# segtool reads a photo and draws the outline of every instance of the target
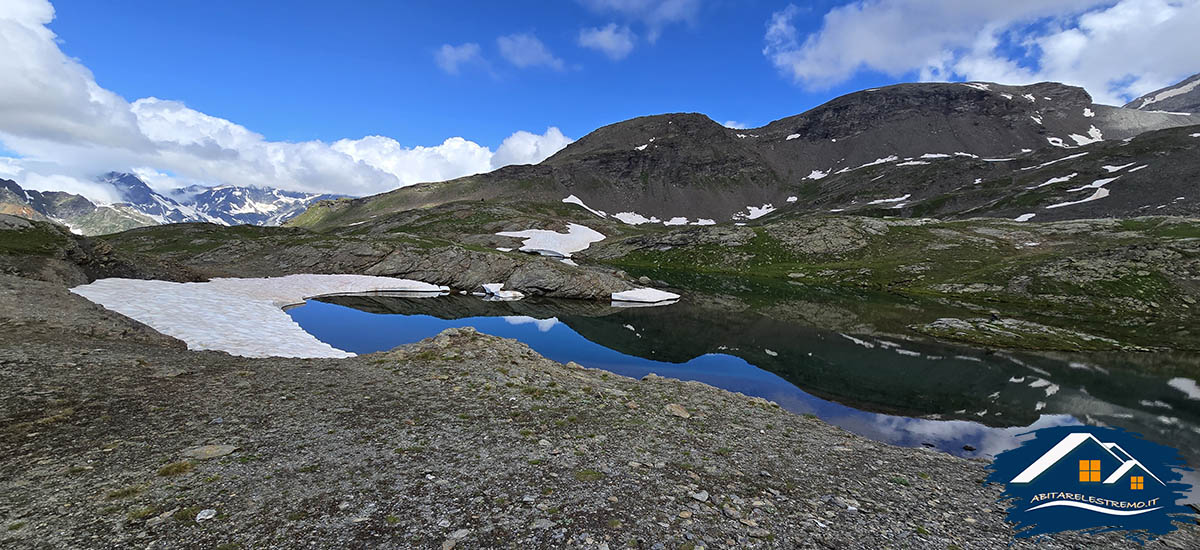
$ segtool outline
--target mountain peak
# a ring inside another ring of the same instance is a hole
[[[1183,113],[1200,113],[1200,72],[1176,84],[1146,94],[1125,105],[1126,108],[1150,111],[1161,111]]]

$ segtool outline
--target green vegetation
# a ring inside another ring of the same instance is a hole
[[[194,464],[189,461],[181,461],[164,466],[158,470],[157,475],[160,476],[165,477],[181,475],[189,472],[194,469]]]

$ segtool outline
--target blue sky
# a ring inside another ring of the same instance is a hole
[[[463,9],[447,9],[442,2],[365,2],[353,7],[336,7],[327,2],[149,2],[60,0],[51,28],[60,36],[62,49],[91,69],[101,85],[129,99],[151,96],[183,100],[191,108],[240,123],[275,140],[335,139],[373,134],[389,135],[404,144],[435,144],[458,134],[494,148],[517,128],[539,132],[552,125],[576,138],[599,126],[640,115],[682,111],[701,111],[722,122],[735,120],[758,125],[802,111],[836,95],[891,80],[886,77],[859,77],[829,90],[808,91],[783,78],[762,53],[762,37],[772,13],[786,7],[786,2],[730,2],[700,6],[694,19],[666,24],[653,45],[641,39],[630,56],[618,61],[578,44],[579,28],[629,23],[632,31],[646,31],[641,22],[571,2],[476,2]],[[567,65],[562,71],[546,67],[519,69],[499,58],[495,38],[516,33],[532,33]],[[447,74],[434,63],[434,53],[442,44],[478,43],[491,69],[481,64],[463,67],[458,75]],[[819,1],[802,22],[815,29],[824,13]]]
[[[1193,36],[1200,23],[1200,0],[1013,0],[969,3],[958,0],[827,0],[805,3],[757,0],[563,0],[555,2],[352,2],[278,1],[4,0],[0,2],[0,154],[0,175],[30,188],[71,190],[101,201],[118,199],[95,176],[111,170],[133,171],[159,190],[191,184],[228,184],[365,195],[423,182],[445,180],[515,164],[539,162],[597,127],[641,115],[687,111],[755,127],[803,111],[846,92],[898,82],[983,80],[1019,84],[1050,80],[1083,86],[1100,102],[1116,105],[1200,71]]]

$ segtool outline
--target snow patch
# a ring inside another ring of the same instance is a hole
[[[662,221],[663,225],[669,226],[682,225],[687,225],[689,220],[685,217],[675,217],[663,222]]]
[[[799,197],[794,196],[790,196],[786,198],[786,202],[791,203],[797,202],[798,198]]]
[[[1067,192],[1075,192],[1090,189],[1098,189],[1103,187],[1109,183],[1118,179],[1120,176],[1117,177],[1102,179],[1094,181],[1093,183],[1067,190]]]
[[[877,159],[874,161],[852,168],[847,167],[837,171],[836,173],[840,174],[868,167],[896,161],[901,159],[895,155],[890,155],[890,156]]]
[[[1177,377],[1168,381],[1169,386],[1182,392],[1190,399],[1196,400],[1200,400],[1200,386],[1198,386],[1196,381],[1188,378]]]
[[[1052,136],[1046,138],[1049,143],[1053,146],[1060,147],[1064,148],[1069,147],[1061,138]]]
[[[672,303],[676,301],[681,297],[677,294],[673,293],[651,288],[639,288],[631,290],[612,293],[610,297],[612,302],[630,302],[652,304]]]
[[[975,89],[983,91],[989,91],[989,85],[985,83],[979,83],[971,82],[969,83],[962,83],[962,85]]]
[[[1144,99],[1137,109],[1143,109],[1147,106],[1164,100],[1169,98],[1187,93],[1197,88],[1200,84],[1200,78],[1181,86],[1161,92],[1152,97]]]
[[[1031,94],[1024,94],[1021,96],[1031,102],[1035,102],[1036,98]]]
[[[1061,158],[1045,162],[1041,164],[1034,166],[1019,169],[1021,171],[1025,171],[1041,169],[1059,162],[1081,157],[1090,154],[1087,152],[1082,152]]]
[[[812,170],[809,175],[803,179],[819,180],[824,178],[828,176],[828,171]]]
[[[785,141],[788,141],[796,139],[802,136],[801,135],[801,134],[796,133],[798,134],[792,134],[788,135],[785,139]]]
[[[1066,176],[1052,178],[1041,184],[1040,184],[1026,188],[1031,190],[1043,187],[1057,183],[1060,183],[1069,181],[1073,178],[1079,174],[1077,173],[1073,173]]]
[[[573,194],[561,200],[564,203],[577,205],[602,218],[608,215],[603,211],[594,209],[588,206],[580,199]]]
[[[1086,117],[1090,118],[1095,116],[1095,113],[1089,108],[1084,108],[1082,113],[1084,117]]]
[[[520,231],[499,232],[495,235],[525,239],[519,250],[568,259],[572,253],[581,251],[587,248],[591,243],[603,240],[606,236],[581,224],[569,223],[567,233],[560,233],[549,230],[532,229]]]
[[[1024,222],[1028,221],[1037,215],[1034,213],[1026,213],[1021,215],[1014,219],[1014,221],[1019,222]]]
[[[739,219],[752,220],[760,218],[776,210],[773,204],[769,203],[761,206],[762,207],[750,206],[746,207],[747,212],[740,212],[733,215],[733,219]]]
[[[1093,125],[1090,128],[1086,137],[1078,134],[1070,134],[1069,137],[1075,141],[1078,146],[1081,146],[1101,141],[1104,139],[1101,131]]]
[[[512,301],[519,300],[525,297],[524,293],[517,291],[503,290],[504,283],[490,283],[481,285],[488,298],[501,301]]]
[[[895,198],[873,200],[866,204],[871,205],[890,203],[902,202],[910,198],[912,194],[907,194],[903,196]]]
[[[949,158],[952,156],[948,154],[938,153],[927,153],[920,156],[920,158],[925,159],[932,159]]]
[[[1148,167],[1150,165],[1146,164],[1148,165],[1141,165],[1129,170],[1127,173],[1133,173]]]
[[[1031,115],[1030,118],[1036,123],[1040,125],[1044,124],[1043,123],[1043,120],[1041,116],[1035,116]]]
[[[1101,167],[1109,173],[1111,173],[1119,171],[1130,166],[1132,166],[1137,163],[1131,163],[1119,166],[1105,165]]]
[[[689,224],[689,225],[700,226],[715,225],[716,221],[712,219],[701,218],[696,221]]]
[[[1051,209],[1074,205],[1088,202],[1105,198],[1110,194],[1109,190],[1105,188],[1099,188],[1089,197],[1081,200],[1059,203],[1047,206],[1046,209]]]
[[[660,223],[660,220],[653,216],[649,218],[646,217],[634,212],[621,212],[611,216],[622,222],[631,225],[639,225],[647,223]]]
[[[201,283],[177,283],[164,281],[111,278],[76,287],[71,291],[107,308],[139,321],[165,334],[183,340],[192,350],[215,350],[246,357],[350,357],[354,354],[330,346],[306,332],[283,311],[284,306],[302,304],[306,298],[323,295],[387,291],[407,292],[417,296],[435,296],[449,288],[413,280],[357,275],[325,275],[302,274],[273,278],[217,278]]]
[[[895,166],[909,166],[926,165],[930,164],[929,162],[916,160],[899,163]]]
[[[635,150],[640,151],[644,151],[648,146],[648,144],[644,144],[634,148]]]

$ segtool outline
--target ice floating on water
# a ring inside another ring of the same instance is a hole
[[[567,233],[559,233],[554,231],[534,229],[519,231],[500,232],[495,235],[508,237],[525,238],[524,243],[519,250],[555,257],[569,258],[572,253],[581,251],[587,248],[591,243],[603,240],[605,236],[601,233],[580,224],[569,223]]]
[[[493,300],[510,301],[520,300],[525,296],[522,292],[509,290],[502,290],[504,283],[490,283],[481,285],[488,298]]]
[[[383,291],[411,292],[418,296],[435,296],[449,288],[411,280],[357,275],[320,275],[306,274],[272,278],[218,278],[204,283],[177,283],[164,281],[109,278],[73,288],[73,292],[107,308],[139,321],[165,334],[183,340],[192,350],[214,350],[247,357],[349,357],[355,355],[325,344],[306,332],[283,311],[283,307],[303,303],[306,298],[323,295]]]
[[[681,297],[677,294],[651,288],[639,288],[632,290],[612,293],[610,298],[614,302],[629,302],[649,304],[656,304],[666,302],[675,302]]]

